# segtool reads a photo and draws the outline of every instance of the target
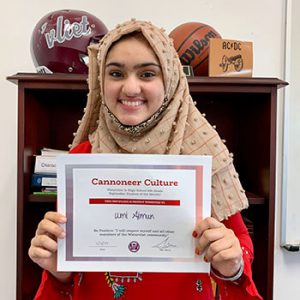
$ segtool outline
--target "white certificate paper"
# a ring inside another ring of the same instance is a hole
[[[58,241],[58,271],[128,271],[151,272],[209,272],[209,264],[203,262],[203,259],[195,254],[195,239],[191,236],[197,222],[210,215],[211,175],[211,156],[107,154],[69,154],[59,156],[57,160],[58,192],[58,211],[65,215],[68,221],[64,228],[66,232],[66,238]]]

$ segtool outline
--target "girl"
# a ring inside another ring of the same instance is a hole
[[[71,153],[133,153],[213,155],[212,175],[212,217],[199,221],[191,235],[197,240],[195,254],[204,254],[204,260],[211,265],[211,274],[173,273],[121,273],[107,272],[65,273],[56,271],[57,238],[65,238],[65,233],[59,225],[67,222],[66,218],[57,212],[48,212],[39,224],[29,250],[30,258],[44,269],[41,285],[35,299],[106,299],[176,299],[180,300],[205,299],[261,299],[252,280],[251,264],[253,259],[253,250],[251,240],[239,212],[249,205],[233,165],[231,156],[215,130],[200,113],[195,106],[190,96],[187,81],[177,54],[168,36],[160,29],[147,22],[132,20],[117,27],[106,35],[98,45],[90,45],[89,50],[89,94],[86,110],[74,139]]]

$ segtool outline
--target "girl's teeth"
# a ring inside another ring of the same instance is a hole
[[[122,100],[122,104],[129,106],[133,106],[131,107],[137,106],[142,104],[142,101],[130,101]]]

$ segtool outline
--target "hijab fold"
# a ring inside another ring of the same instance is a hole
[[[232,156],[220,138],[218,134],[196,107],[190,95],[188,83],[172,41],[163,30],[156,27],[149,22],[132,20],[119,25],[110,32],[97,44],[89,46],[88,50],[89,56],[89,68],[88,81],[89,91],[87,104],[84,114],[74,138],[72,148],[89,138],[93,153],[117,153],[195,155],[209,155],[213,156],[212,171],[212,216],[221,221],[225,219],[248,206],[248,202],[234,167]],[[103,92],[104,73],[106,56],[111,46],[123,36],[136,31],[141,32],[157,56],[161,65],[167,102],[166,108],[160,113],[159,117],[144,123],[141,131],[137,135],[134,130],[126,131],[112,116],[106,107]]]

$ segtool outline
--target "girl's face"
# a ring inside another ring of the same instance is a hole
[[[150,117],[160,108],[163,103],[165,91],[164,90],[163,76],[159,61],[149,44],[143,39],[139,39],[135,37],[128,37],[121,40],[112,46],[107,56],[105,67],[104,86],[104,96],[105,102],[110,111],[115,115],[122,124],[127,125],[137,125],[146,120]]]

